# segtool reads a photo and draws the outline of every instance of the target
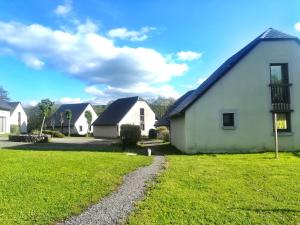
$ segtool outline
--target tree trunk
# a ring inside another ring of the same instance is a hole
[[[40,133],[41,136],[42,134],[44,125],[45,117],[44,115],[41,128]]]
[[[68,135],[70,138],[70,121],[69,119],[69,124]]]

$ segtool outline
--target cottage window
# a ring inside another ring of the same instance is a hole
[[[83,129],[82,126],[79,126],[79,130],[80,132],[84,130]]]
[[[234,113],[223,113],[223,127],[226,128],[231,128],[235,127],[235,120]]]
[[[291,130],[291,124],[290,122],[291,118],[291,114],[289,113],[277,113],[277,119],[276,124],[277,122],[277,128],[278,132],[290,132]]]

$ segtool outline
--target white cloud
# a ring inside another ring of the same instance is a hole
[[[90,100],[89,101],[96,103],[106,104],[108,102],[112,100],[115,100],[122,97],[139,96],[146,99],[153,98],[160,96],[168,98],[170,97],[174,98],[178,98],[180,95],[173,86],[167,85],[166,84],[155,87],[142,83],[136,85],[129,88],[122,88],[109,86],[103,90],[99,90],[97,87],[93,86],[87,87],[84,92],[91,94],[92,96]]]
[[[146,84],[151,85],[166,82],[174,77],[183,75],[188,69],[187,64],[167,61],[160,53],[153,49],[141,47],[135,48],[124,46],[120,47],[115,45],[113,41],[96,33],[98,27],[89,20],[84,24],[79,24],[75,32],[70,32],[59,30],[55,30],[38,24],[26,25],[14,22],[0,22],[0,48],[9,49],[17,57],[21,58],[28,65],[35,68],[40,68],[44,66],[59,70],[85,82],[90,85],[95,85],[102,84],[108,86],[120,88],[129,88],[141,84]]]
[[[24,55],[23,60],[26,65],[34,69],[42,69],[44,65],[44,62],[40,60],[34,56],[28,55]]]
[[[297,22],[294,26],[294,28],[298,31],[300,31],[300,22]]]
[[[63,104],[79,103],[85,102],[80,98],[74,98],[68,97],[64,97],[62,98],[55,102],[57,102]]]
[[[179,52],[175,55],[177,55],[177,59],[181,61],[192,61],[198,59],[202,56],[202,53],[200,53],[189,51],[183,51]]]
[[[104,95],[103,91],[99,90],[97,87],[93,86],[89,86],[85,88],[85,92],[92,95],[99,96],[104,96]]]
[[[119,38],[123,40],[137,41],[141,41],[145,40],[150,36],[146,35],[151,31],[155,30],[155,28],[153,27],[142,27],[139,31],[129,30],[127,28],[121,27],[123,28],[118,28],[110,30],[107,34],[110,38]]]
[[[199,85],[203,83],[208,77],[209,76],[203,76],[205,77],[200,77],[197,81],[196,83]]]
[[[72,10],[72,1],[70,0],[65,0],[64,4],[63,5],[59,5],[55,8],[54,12],[56,15],[63,16],[69,14]]]

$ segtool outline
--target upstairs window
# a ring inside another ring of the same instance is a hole
[[[287,84],[289,83],[288,68],[288,64],[286,63],[278,63],[274,64],[270,64],[270,68],[271,84],[279,84],[279,85],[283,84]]]
[[[83,127],[81,126],[79,126],[79,130],[80,132],[83,131]]]
[[[146,121],[144,119],[144,112],[145,114],[144,109],[145,108],[140,108],[140,121],[142,122]]]

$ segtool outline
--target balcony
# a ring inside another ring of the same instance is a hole
[[[290,88],[291,84],[270,84],[271,94],[272,111],[275,112],[291,112],[292,110],[290,106]]]

